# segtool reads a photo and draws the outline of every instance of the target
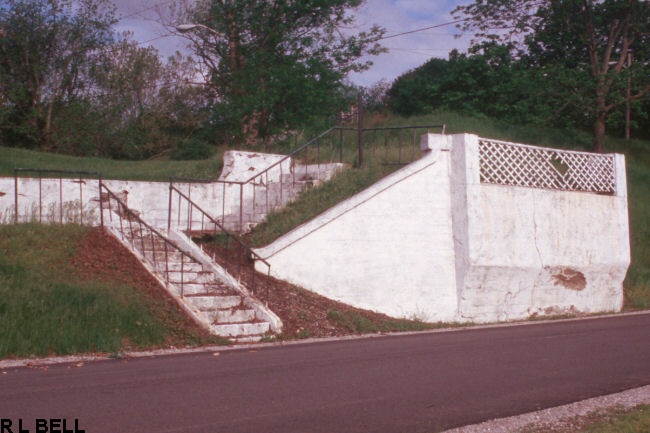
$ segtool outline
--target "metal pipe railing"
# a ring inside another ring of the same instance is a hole
[[[102,197],[102,213],[105,207],[108,208],[111,225],[113,221],[113,215],[119,216],[120,233],[123,240],[127,241],[132,247],[139,252],[145,261],[159,273],[167,284],[180,285],[180,297],[184,296],[186,282],[185,267],[186,263],[201,263],[196,258],[181,249],[160,232],[145,222],[133,211],[114,193],[101,182],[99,190],[105,192],[106,200]],[[170,276],[170,256],[172,252],[179,254],[181,259],[180,264],[180,281],[173,281]],[[128,234],[126,234],[124,221],[128,221]],[[164,263],[159,263],[159,255],[164,259]],[[151,251],[146,250],[146,245],[151,245]],[[112,208],[115,202],[116,210]]]
[[[207,236],[213,240],[211,251],[207,251],[203,243],[198,243],[200,248],[212,257],[214,261],[222,265],[241,282],[253,293],[260,297],[261,293],[255,285],[256,272],[253,266],[249,271],[250,281],[246,281],[246,273],[242,261],[247,257],[264,264],[267,269],[267,275],[264,287],[264,296],[267,306],[269,297],[270,264],[255,252],[239,238],[229,231],[216,219],[197,204],[192,201],[190,197],[177,188],[170,182],[169,216],[173,214],[174,210],[171,206],[175,203],[174,194],[178,196],[179,209],[182,205],[188,206],[188,214],[200,213],[201,217],[200,229],[196,229],[194,219],[189,217],[184,225],[181,218],[173,223],[170,218],[168,230],[172,230],[172,226],[187,234],[191,239],[193,235]],[[221,256],[219,253],[221,249],[218,244],[219,239],[226,244]],[[233,263],[232,257],[233,253],[237,262]],[[206,228],[206,219],[210,227]],[[230,247],[232,242],[234,246]]]
[[[328,136],[333,137],[334,133],[338,133],[338,159],[341,164],[344,160],[344,132],[353,132],[360,137],[368,133],[375,133],[384,131],[385,165],[401,165],[411,162],[416,159],[419,143],[417,139],[417,130],[423,130],[440,129],[444,135],[445,131],[445,124],[430,125],[373,127],[365,128],[356,128],[336,126],[330,128],[303,144],[295,148],[288,154],[261,170],[256,172],[244,180],[213,180],[189,178],[172,178],[169,182],[208,183],[222,184],[221,205],[221,217],[222,225],[226,226],[227,209],[226,205],[228,192],[235,195],[229,195],[233,204],[230,208],[233,215],[232,229],[239,232],[243,232],[247,222],[260,222],[255,219],[260,218],[273,210],[277,205],[269,199],[269,174],[274,168],[279,171],[278,197],[280,206],[294,194],[297,183],[296,174],[299,178],[301,173],[296,173],[293,169],[287,174],[285,168],[287,161],[304,151],[304,160],[310,162],[309,150],[315,147],[315,162],[320,173],[321,157],[321,142]],[[402,137],[398,132],[406,130],[413,130],[410,147],[410,158],[405,156],[402,143]],[[388,155],[388,132],[396,132],[398,142],[397,157]],[[371,151],[376,151],[376,140],[359,140],[358,146],[368,142],[375,147]],[[252,200],[250,213],[247,218],[245,214],[248,206],[247,199]],[[265,194],[258,194],[258,185],[264,185]],[[306,164],[303,178],[309,178]],[[258,210],[258,200],[259,198],[263,210]],[[284,177],[290,176],[288,187]],[[330,162],[335,154],[333,151],[330,155]]]
[[[59,177],[46,177],[49,179],[59,179],[59,207],[59,223],[63,224],[64,220],[63,193],[63,175],[74,176],[76,180],[72,182],[79,182],[79,223],[84,224],[84,207],[83,186],[85,183],[85,178],[89,176],[96,177],[98,181],[98,185],[101,185],[102,175],[98,172],[46,169],[28,168],[14,168],[14,222],[18,223],[20,214],[18,178],[18,173],[36,173],[38,176],[38,222],[43,223],[43,182],[44,174],[55,174]],[[98,192],[99,196],[99,203],[101,203],[101,192]],[[103,224],[102,218],[100,215],[100,224]]]

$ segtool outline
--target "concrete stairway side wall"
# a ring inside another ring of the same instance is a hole
[[[415,317],[429,321],[454,320],[457,306],[455,284],[449,184],[449,153],[443,149],[429,152],[419,160],[403,168],[282,237],[272,244],[255,251],[270,262],[273,275],[342,302],[396,316]]]
[[[630,263],[630,255],[625,168],[623,155],[603,156],[613,165],[615,192],[606,194],[482,182],[479,137],[469,134],[446,136],[430,134],[423,138],[422,148],[430,151],[422,158],[280,238],[270,245],[255,251],[270,263],[273,275],[335,299],[395,316],[414,317],[430,320],[486,322],[579,312],[588,313],[618,311],[622,307],[623,293],[622,283]],[[514,166],[505,161],[496,168],[504,171],[551,172],[551,177],[565,175],[553,167],[555,159],[529,160],[524,155]],[[533,146],[516,145],[511,152],[526,154]],[[573,155],[586,161],[584,169],[592,171],[590,155]],[[564,152],[537,148],[531,152],[549,152],[569,158]]]

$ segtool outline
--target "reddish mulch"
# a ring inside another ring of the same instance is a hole
[[[141,295],[149,300],[148,304],[171,331],[164,346],[184,346],[189,344],[214,343],[218,341],[189,317],[185,313],[174,299],[161,287],[159,281],[148,272],[134,255],[120,244],[115,238],[99,228],[94,228],[89,230],[76,247],[74,256],[71,260],[71,264],[74,268],[75,277],[88,281],[97,281],[126,286],[139,290]]]
[[[402,324],[406,321],[349,306],[281,281],[270,278],[268,305],[271,310],[280,317],[283,323],[283,331],[278,339],[310,338],[340,336],[373,331],[390,330],[391,326]],[[91,229],[77,248],[77,253],[72,262],[79,276],[83,278],[114,282],[140,289],[144,295],[157,298],[178,311],[182,311],[175,302],[134,256],[115,239],[100,229]],[[251,262],[244,258],[242,267],[227,266],[234,274],[235,270],[242,270],[242,280],[246,281],[253,271]],[[257,272],[255,278],[259,285],[267,277]],[[190,328],[198,328],[188,317],[185,325]],[[365,326],[360,330],[357,325],[361,321]],[[260,298],[265,299],[264,293],[260,293]]]
[[[283,321],[282,339],[330,337],[356,334],[362,332],[373,332],[412,329],[423,329],[431,326],[406,320],[392,318],[383,314],[357,308],[333,300],[283,281],[269,278],[268,306]],[[234,276],[239,276],[244,283],[252,282],[251,273],[255,272],[255,286],[260,288],[260,292],[255,295],[263,302],[267,300],[265,290],[267,275],[254,271],[252,261],[248,259],[245,251],[238,251],[234,247],[228,255],[228,260],[224,260],[226,253],[223,246],[212,247],[209,243],[203,246],[208,252],[216,253],[216,260],[221,264]]]

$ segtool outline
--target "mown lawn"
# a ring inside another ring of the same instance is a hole
[[[155,286],[155,282],[137,280],[134,272],[121,272],[116,263],[106,263],[106,258],[96,257],[87,239],[93,229],[74,225],[60,226],[56,225],[44,226],[33,224],[0,226],[0,358],[35,357],[97,352],[115,354],[130,350],[215,343],[221,342],[200,329],[186,317],[171,298],[166,297],[163,289]],[[124,266],[134,266],[126,256]],[[148,291],[142,291],[143,284],[148,285]],[[83,253],[83,261],[77,258]]]

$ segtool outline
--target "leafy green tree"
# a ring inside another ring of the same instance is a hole
[[[451,52],[448,60],[434,58],[418,68],[397,78],[388,92],[390,109],[404,115],[422,114],[439,109],[447,109],[461,112],[475,116],[488,116],[523,123],[537,121],[546,116],[544,104],[540,104],[540,88],[536,85],[535,76],[526,68],[524,64],[513,56],[511,46],[489,42],[472,47],[468,54],[462,54],[455,50]]]
[[[562,101],[559,107],[566,113],[578,113],[587,121],[591,122],[594,138],[594,149],[599,152],[603,151],[608,116],[628,100],[639,100],[650,91],[647,75],[643,76],[644,64],[648,59],[641,59],[631,67],[627,66],[628,52],[642,48],[650,31],[650,3],[641,0],[477,0],[473,3],[455,9],[457,17],[467,19],[462,26],[464,30],[475,30],[480,40],[507,41],[518,45],[531,66],[541,70],[548,83],[553,78],[552,89],[560,90],[554,95]],[[623,91],[629,78],[633,77],[634,93],[628,98]]]
[[[54,150],[53,132],[55,115],[58,109],[69,104],[75,104],[92,90],[89,78],[91,66],[100,60],[97,54],[101,48],[111,43],[112,37],[111,25],[115,22],[112,6],[104,0],[6,0],[0,4],[0,26],[5,34],[0,40],[0,92],[2,96],[0,138],[4,144],[38,147],[44,150]]]
[[[206,78],[214,103],[214,122],[230,130],[229,141],[254,143],[263,140],[284,129],[294,127],[316,116],[326,114],[339,107],[341,102],[339,90],[347,73],[366,69],[370,64],[359,59],[366,54],[377,54],[382,51],[377,41],[384,31],[376,26],[369,31],[351,35],[347,29],[353,24],[353,17],[348,13],[360,5],[364,0],[204,0],[196,3],[193,7],[178,14],[177,23],[189,24],[179,29],[190,30],[186,34],[196,55],[200,60],[206,72]]]

